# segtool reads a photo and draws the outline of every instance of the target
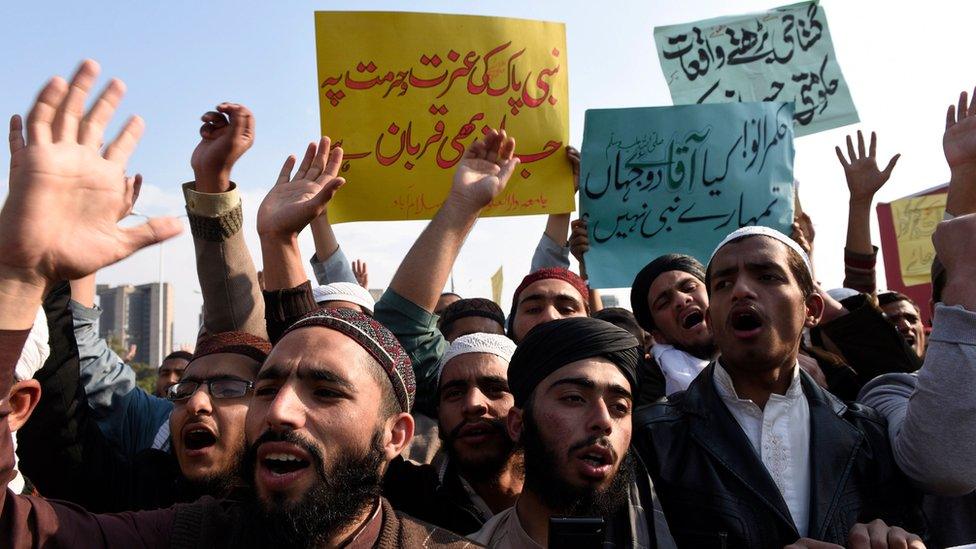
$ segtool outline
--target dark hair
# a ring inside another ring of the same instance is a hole
[[[636,276],[632,285],[631,298],[631,307],[636,321],[640,327],[649,332],[656,329],[648,302],[648,295],[653,282],[663,273],[673,271],[683,271],[704,282],[705,278],[704,266],[695,258],[687,255],[679,254],[667,254],[658,257],[646,265]]]
[[[184,350],[178,350],[172,352],[166,356],[163,360],[164,361],[172,359],[179,359],[188,361],[192,361],[194,355]]]
[[[802,257],[792,248],[781,242],[779,242],[787,248],[787,266],[795,279],[805,299],[815,292],[816,288],[812,275]],[[705,281],[708,294],[711,295],[711,284],[712,262],[710,261],[706,270]],[[755,234],[750,234],[739,237],[728,242],[727,244],[736,243],[748,238],[763,236],[772,240],[776,241],[776,239],[770,236]]]
[[[887,305],[901,301],[909,302],[919,313],[920,311],[919,306],[908,296],[896,291],[888,291],[886,292],[882,292],[877,295],[879,306],[883,307]]]
[[[639,326],[633,313],[623,308],[617,307],[605,308],[590,315],[594,318],[608,322],[631,333],[639,342],[643,342],[645,335],[643,329]]]
[[[439,326],[441,332],[445,334],[449,333],[454,323],[462,318],[475,317],[482,317],[498,322],[500,329],[500,333],[504,333],[505,317],[501,308],[493,301],[483,298],[467,298],[458,300],[444,308],[440,315]]]
[[[378,361],[371,356],[368,356],[363,359],[367,361],[365,365],[370,377],[379,385],[381,393],[380,400],[380,417],[384,420],[401,413],[401,405],[395,394],[390,378]]]

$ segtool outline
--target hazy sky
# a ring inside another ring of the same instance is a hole
[[[192,178],[188,159],[198,140],[199,115],[225,99],[246,104],[254,111],[257,122],[256,144],[238,164],[233,177],[243,190],[247,237],[256,261],[261,262],[253,220],[256,208],[288,154],[301,154],[305,144],[319,135],[313,15],[316,10],[402,10],[508,16],[567,23],[572,143],[579,147],[585,108],[672,105],[654,49],[652,29],[656,26],[769,9],[780,4],[760,0],[614,1],[467,1],[244,2],[240,1],[90,2],[4,2],[0,9],[10,54],[0,57],[0,114],[24,113],[43,82],[53,74],[68,76],[80,59],[91,56],[102,64],[104,76],[122,77],[130,88],[120,112],[141,114],[148,130],[130,164],[130,171],[143,173],[146,181],[137,209],[153,215],[184,213],[180,184]],[[843,276],[842,251],[846,227],[846,184],[832,148],[857,129],[879,132],[879,156],[903,155],[890,182],[877,196],[883,202],[945,182],[949,174],[940,148],[946,108],[966,88],[976,84],[971,41],[976,4],[967,1],[915,3],[823,0],[838,58],[863,123],[796,139],[795,171],[804,208],[813,218],[817,233],[815,252],[817,274],[827,288],[840,285]],[[546,223],[543,216],[481,220],[470,237],[454,271],[458,292],[468,296],[490,296],[489,275],[504,264],[506,309],[510,293],[528,269],[531,253]],[[385,287],[402,257],[424,226],[424,221],[342,224],[335,230],[348,256],[368,261],[372,287]],[[165,280],[176,284],[176,342],[193,342],[201,302],[195,271],[192,243],[187,232],[165,244]],[[153,247],[99,273],[99,282],[115,284],[156,281],[159,250]],[[304,233],[301,242],[307,257],[312,253],[311,237]],[[0,174],[7,174],[9,158],[5,153],[0,161]],[[629,305],[629,290],[618,293]]]

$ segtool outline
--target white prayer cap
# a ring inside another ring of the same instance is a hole
[[[366,313],[372,316],[375,306],[375,301],[367,290],[357,284],[348,282],[335,282],[313,288],[313,297],[318,305],[331,301],[345,301],[356,304],[363,308]]]
[[[734,231],[727,236],[718,245],[712,253],[709,259],[709,264],[720,249],[732,241],[741,238],[749,236],[766,236],[778,240],[796,252],[802,259],[811,277],[813,276],[813,270],[809,258],[804,250],[793,240],[786,235],[774,229],[763,226],[747,226]]]
[[[482,333],[474,333],[459,337],[453,341],[447,351],[442,356],[437,365],[437,375],[439,379],[444,367],[453,359],[461,355],[473,353],[485,353],[497,356],[509,363],[517,345],[507,336],[498,334]]]
[[[42,368],[50,354],[49,337],[49,331],[46,315],[43,308],[39,308],[35,321],[16,365],[14,377],[16,381],[22,381],[33,378],[34,374]]]

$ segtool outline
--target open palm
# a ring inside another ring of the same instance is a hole
[[[946,128],[943,140],[944,153],[950,168],[958,167],[963,165],[976,163],[976,89],[971,102],[968,101],[967,92],[962,92],[960,96],[958,106],[950,106],[947,113]]]
[[[98,73],[98,64],[88,60],[81,65],[70,85],[60,78],[53,78],[41,92],[28,118],[27,139],[23,136],[23,124],[19,116],[12,117],[10,125],[11,172],[9,193],[0,218],[0,264],[8,268],[42,277],[49,282],[80,278],[122,259],[143,247],[173,236],[181,230],[176,219],[159,218],[134,228],[120,228],[117,221],[131,210],[136,193],[136,179],[125,178],[125,165],[141,136],[144,125],[139,117],[130,118],[114,141],[100,151],[104,131],[124,93],[124,84],[116,79],[111,82],[87,114],[82,117],[86,97]]]
[[[313,143],[309,145],[304,158],[293,178],[291,173],[296,161],[294,156],[289,156],[285,162],[275,185],[263,200],[258,210],[257,223],[258,233],[264,235],[294,235],[298,233],[325,210],[328,202],[339,188],[345,184],[345,180],[337,176],[342,163],[343,153],[342,149],[337,147],[330,151],[330,139],[324,136],[317,146]]]
[[[490,130],[483,140],[476,140],[466,151],[455,172],[451,193],[468,203],[478,208],[482,208],[490,204],[492,200],[502,192],[519,162],[518,158],[514,157],[515,142],[513,138],[507,137],[504,130],[500,131]]]
[[[847,149],[851,161],[846,160],[840,148],[835,146],[835,151],[843,167],[852,199],[865,199],[870,200],[875,194],[888,180],[901,154],[897,154],[890,159],[885,169],[881,170],[878,165],[876,156],[877,142],[876,134],[872,131],[870,145],[866,154],[863,133],[857,131],[858,147],[856,153],[851,137],[847,135]]]

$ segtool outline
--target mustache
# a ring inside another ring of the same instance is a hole
[[[618,460],[618,455],[607,437],[602,435],[593,435],[586,439],[573,444],[569,448],[567,454],[571,454],[581,449],[594,445],[599,446],[609,451],[615,464]]]
[[[293,431],[278,432],[267,430],[258,437],[249,447],[248,454],[256,458],[257,450],[261,444],[272,442],[281,442],[290,443],[300,447],[308,453],[312,458],[313,464],[317,469],[322,470],[324,466],[324,458],[320,449],[310,441]]]
[[[507,435],[506,422],[499,418],[493,418],[491,419],[480,419],[472,421],[465,420],[460,423],[449,432],[447,436],[447,440],[455,440],[459,435],[462,429],[470,425],[483,425],[499,432],[499,433]]]

